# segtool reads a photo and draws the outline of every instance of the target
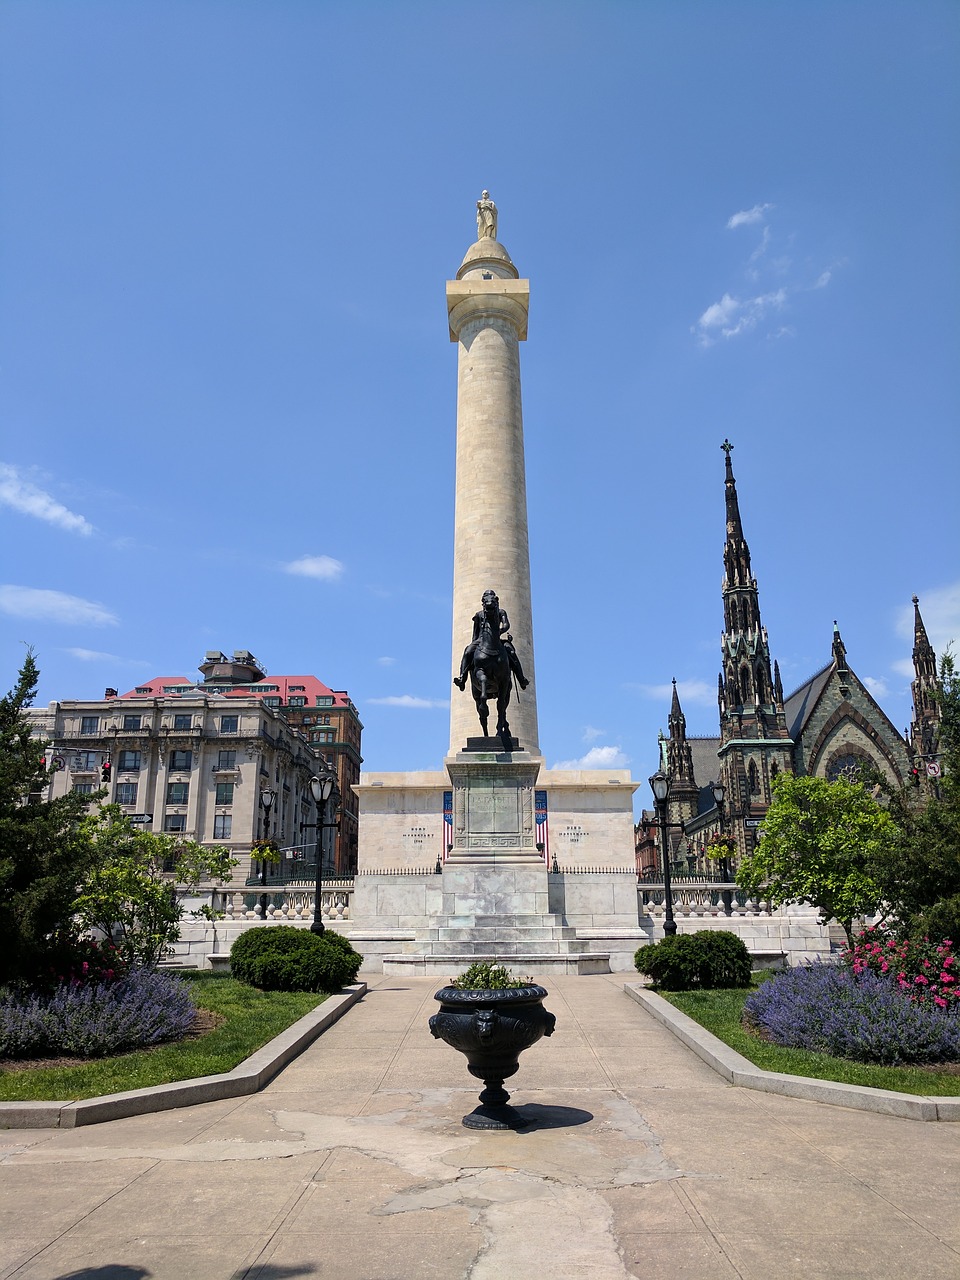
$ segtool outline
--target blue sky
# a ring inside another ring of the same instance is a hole
[[[361,712],[368,769],[437,768],[447,747],[456,368],[443,294],[475,232],[474,201],[487,186],[500,207],[500,237],[531,284],[530,328],[522,359],[541,744],[548,762],[619,763],[648,778],[676,676],[691,733],[715,734],[723,522],[723,438],[729,436],[765,622],[788,692],[829,660],[833,618],[839,620],[851,663],[901,730],[909,721],[910,595],[917,593],[935,645],[960,637],[958,475],[958,183],[960,11],[954,3],[432,3],[55,3],[7,0],[0,11],[0,416],[0,656],[9,686],[29,641],[42,667],[40,702],[129,688],[151,674],[194,674],[207,648],[249,648],[274,672],[309,672],[352,695]]]

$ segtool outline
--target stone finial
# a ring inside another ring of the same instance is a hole
[[[487,239],[497,240],[497,227],[498,211],[496,205],[490,197],[488,191],[484,190],[480,198],[477,202],[477,214],[478,240]]]

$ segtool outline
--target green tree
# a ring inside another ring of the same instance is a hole
[[[75,901],[92,855],[81,825],[90,797],[72,793],[54,800],[44,799],[49,780],[45,759],[45,743],[32,736],[32,725],[26,713],[35,698],[39,674],[32,651],[28,651],[15,687],[0,700],[0,986],[16,981],[32,982],[45,967],[53,936],[69,926]]]
[[[825,920],[836,919],[843,927],[850,945],[853,941],[853,919],[883,910],[885,888],[871,873],[881,854],[896,839],[896,827],[888,812],[857,782],[780,774],[773,784],[774,798],[764,819],[762,839],[753,854],[742,860],[737,872],[737,884],[753,895],[762,890],[774,905],[805,901],[820,909]]]
[[[170,943],[177,940],[185,908],[183,900],[209,880],[218,885],[228,882],[237,862],[223,846],[208,848],[191,840],[148,832],[131,823],[117,805],[104,805],[84,820],[81,831],[93,852],[92,863],[73,908],[82,929],[97,929],[110,936],[125,961],[132,966],[156,966]]]

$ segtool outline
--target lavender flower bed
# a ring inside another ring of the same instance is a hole
[[[52,996],[0,993],[0,1057],[19,1058],[58,1054],[94,1058],[148,1046],[183,1035],[194,1022],[196,1009],[187,986],[178,977],[140,969],[117,982],[63,983]]]
[[[960,1056],[960,1015],[913,1001],[893,984],[868,971],[858,975],[847,969],[815,964],[787,970],[761,985],[744,1003],[745,1019],[775,1043],[859,1061],[892,1066],[958,1060]]]

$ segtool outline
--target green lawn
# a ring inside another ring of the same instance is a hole
[[[779,1046],[764,1041],[741,1025],[742,1009],[749,991],[740,989],[657,993],[757,1066],[767,1070],[913,1094],[941,1096],[960,1095],[960,1075],[913,1067],[886,1067],[861,1064],[823,1054]]]
[[[198,1006],[224,1016],[224,1023],[200,1038],[98,1060],[72,1067],[0,1070],[0,1101],[43,1100],[74,1100],[229,1071],[260,1047],[328,997],[317,993],[264,992],[243,984],[232,977],[204,972],[187,977]]]

